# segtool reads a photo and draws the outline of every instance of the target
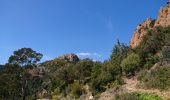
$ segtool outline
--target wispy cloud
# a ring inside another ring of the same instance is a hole
[[[113,31],[114,27],[113,23],[111,19],[106,19],[105,23],[106,27],[109,31]]]
[[[83,52],[79,53],[77,53],[77,56],[81,58],[92,57],[101,57],[101,54],[95,53]]]

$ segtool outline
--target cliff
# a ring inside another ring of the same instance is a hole
[[[161,8],[159,12],[159,14],[154,26],[156,27],[157,26],[161,26],[166,27],[170,25],[170,1],[166,3],[168,4],[166,6]]]
[[[135,48],[139,45],[140,45],[141,42],[143,37],[144,36],[146,35],[148,30],[152,29],[159,26],[166,27],[170,25],[170,1],[168,1],[166,6],[161,8],[159,12],[158,17],[156,20],[154,20],[151,18],[149,18],[142,23],[138,25],[134,33],[133,32],[133,36],[132,36],[130,44],[131,48]]]

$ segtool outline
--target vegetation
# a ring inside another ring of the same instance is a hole
[[[10,99],[17,100],[18,98],[22,98],[22,100],[25,100],[27,95],[34,95],[35,97],[37,87],[32,87],[29,85],[34,81],[35,81],[33,77],[28,73],[27,72],[27,68],[32,67],[34,64],[34,68],[36,66],[35,64],[41,59],[42,55],[42,54],[36,52],[29,48],[23,48],[17,51],[14,51],[14,55],[12,55],[9,59],[9,63],[5,65],[5,69],[4,69],[2,74],[0,76],[1,77],[0,84],[1,96],[0,97],[2,99]],[[38,85],[37,82],[34,82],[34,85]],[[31,87],[31,91],[30,90]]]
[[[98,63],[99,64],[95,64],[94,69],[93,67],[92,73],[91,86],[94,94],[102,92],[104,92],[106,89],[117,86],[118,85],[123,84],[123,81],[121,77],[122,73],[122,67],[120,66],[121,62],[127,55],[129,48],[129,47],[124,44],[123,44],[118,41],[116,45],[113,48],[111,56],[109,60],[110,61],[106,61],[102,64]],[[95,74],[98,73],[98,75]],[[93,76],[94,74],[95,76],[95,77]]]
[[[170,76],[169,78],[170,72],[170,66],[159,66],[154,69],[150,71],[152,72],[142,72],[144,73],[140,75],[139,78],[142,82],[144,82],[145,85],[149,88],[155,88],[163,90],[165,89],[169,89],[170,87]]]
[[[164,100],[164,99],[156,95],[145,93],[141,93],[136,92],[132,93],[127,93],[119,94],[115,96],[115,100]]]
[[[25,67],[35,64],[40,61],[43,55],[39,53],[36,53],[36,51],[34,51],[30,48],[24,48],[20,49],[16,51],[15,50],[13,55],[9,57],[9,61],[7,61],[11,64],[16,64],[22,67]]]
[[[163,46],[162,53],[162,59],[168,61],[170,60],[170,46],[165,46],[164,48]]]
[[[169,62],[169,53],[170,55],[169,49],[170,27],[165,28],[159,27],[153,30],[149,31],[149,33],[143,40],[140,46],[138,47],[136,52],[140,55],[142,65],[145,70],[142,70],[139,75],[138,78],[138,79],[142,81],[146,87],[151,88],[155,88],[160,89],[162,90],[167,89],[170,87],[169,82],[170,82],[168,76],[170,75],[169,71],[170,72],[169,66],[167,65]],[[155,64],[156,64],[154,68],[151,69],[150,68],[154,65]],[[149,70],[151,71],[146,71]]]
[[[138,74],[138,80],[144,83],[147,88],[154,88],[162,90],[170,89],[170,66],[168,65],[170,62],[170,27],[164,28],[159,27],[148,30],[148,34],[144,37],[140,45],[136,49],[132,49],[128,46],[118,41],[113,48],[112,53],[109,59],[103,62],[95,62],[90,59],[84,59],[79,61],[71,62],[57,58],[50,61],[46,61],[42,63],[37,64],[41,59],[43,55],[40,53],[38,53],[30,48],[22,48],[16,51],[10,56],[7,64],[0,66],[0,99],[5,100],[30,100],[40,98],[45,98],[70,97],[78,99],[81,96],[85,94],[89,91],[91,91],[93,95],[97,95],[105,91],[110,88],[121,86],[124,82],[122,77],[127,76],[133,76]],[[123,94],[116,95],[116,100],[162,100],[162,98],[151,94],[141,93],[127,93]],[[89,90],[84,86],[90,86]]]
[[[133,54],[130,54],[127,58],[123,60],[121,64],[123,71],[127,74],[131,73],[129,74],[134,75],[136,69],[137,70],[138,70],[140,66],[140,58],[137,54],[131,53]]]

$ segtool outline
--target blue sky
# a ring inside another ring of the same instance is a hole
[[[158,14],[160,7],[165,5],[167,0],[0,0],[0,58],[0,64],[6,63],[10,55],[12,55],[13,51],[23,47],[29,47],[38,52],[42,53],[44,56],[43,60],[53,59],[63,54],[69,53],[73,53],[77,54],[83,58],[88,57],[93,59],[102,61],[108,59],[114,44],[118,39],[122,42],[129,44],[132,35],[137,25],[148,17],[156,18]]]

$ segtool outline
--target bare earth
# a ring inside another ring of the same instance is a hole
[[[166,98],[170,97],[170,91],[161,91],[157,89],[147,89],[139,88],[136,86],[140,84],[140,83],[136,78],[132,78],[130,79],[124,78],[126,84],[122,86],[128,90],[126,91],[133,92],[139,92],[152,93],[160,96]]]
[[[117,93],[122,93],[129,92],[127,93],[136,92],[151,93],[159,96],[163,98],[169,98],[170,96],[170,90],[168,91],[162,91],[155,89],[147,89],[139,88],[139,84],[140,86],[141,84],[136,78],[132,78],[128,79],[127,78],[123,78],[125,82],[125,83],[122,87],[121,85],[121,90],[117,91],[114,90],[116,89],[110,89],[105,92],[103,92],[100,96],[99,100],[113,100],[114,95]]]

